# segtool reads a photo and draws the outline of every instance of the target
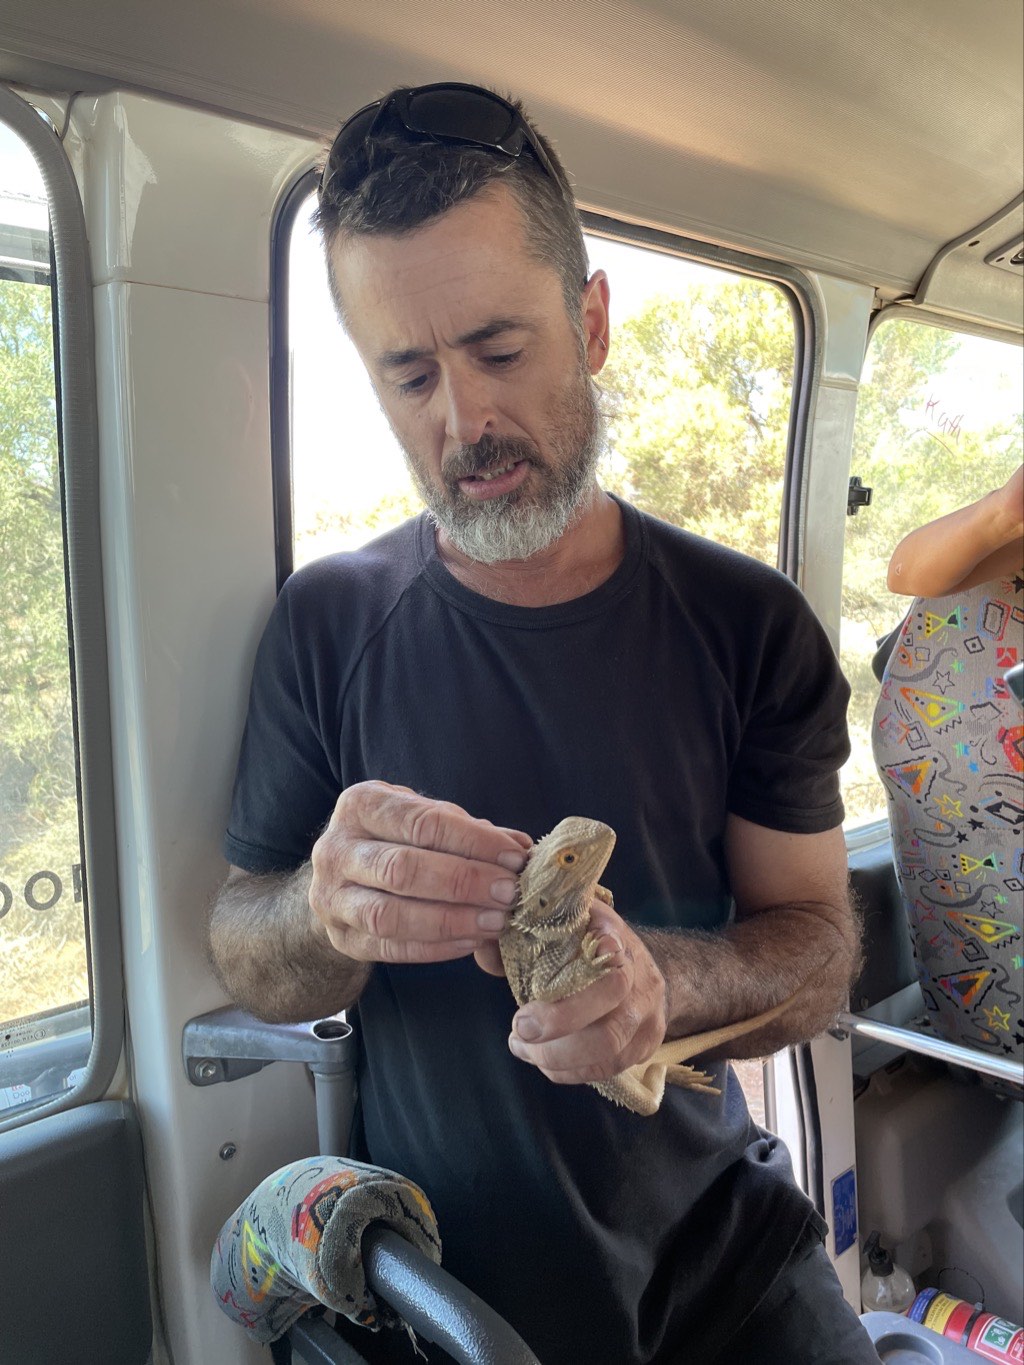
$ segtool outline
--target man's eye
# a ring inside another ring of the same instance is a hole
[[[407,381],[403,382],[398,385],[399,392],[405,394],[410,394],[416,392],[426,385],[428,376],[424,374]]]
[[[487,363],[493,367],[500,368],[512,365],[519,360],[523,353],[521,349],[511,353],[505,353],[497,355],[490,355],[486,357]]]

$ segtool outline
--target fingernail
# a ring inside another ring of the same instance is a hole
[[[483,931],[500,931],[506,927],[507,917],[502,911],[484,911],[477,915],[477,926]]]
[[[510,1050],[517,1058],[524,1059],[524,1054],[521,1046],[517,1039],[513,1036],[510,1036],[508,1044]]]
[[[515,1031],[521,1039],[527,1042],[535,1041],[541,1035],[541,1028],[532,1016],[517,1016],[514,1022]]]
[[[622,951],[624,947],[623,943],[618,934],[613,931],[609,931],[602,935],[602,938],[614,944],[614,951]]]
[[[511,905],[516,898],[518,891],[516,882],[508,879],[501,879],[496,881],[491,885],[490,892],[493,899],[505,905]]]
[[[528,860],[525,854],[512,851],[507,851],[499,854],[496,860],[501,866],[512,872],[519,873],[525,867]]]

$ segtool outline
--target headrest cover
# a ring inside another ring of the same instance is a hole
[[[420,1188],[395,1172],[341,1158],[312,1157],[284,1166],[260,1184],[222,1227],[211,1258],[211,1285],[222,1310],[260,1343],[274,1342],[310,1307],[321,1304],[370,1329],[402,1326],[401,1320],[385,1304],[378,1304],[367,1288],[362,1266],[361,1239],[368,1224],[379,1222],[393,1229],[437,1264],[442,1260],[439,1236],[432,1208]]]

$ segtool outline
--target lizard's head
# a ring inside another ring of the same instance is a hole
[[[526,867],[519,876],[520,902],[512,921],[522,929],[531,925],[568,922],[585,911],[589,913],[590,900],[611,855],[616,839],[614,830],[599,821],[569,816],[535,844]]]

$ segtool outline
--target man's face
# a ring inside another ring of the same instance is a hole
[[[333,250],[333,267],[353,338],[426,504],[454,547],[475,561],[489,563],[526,558],[558,540],[592,488],[602,431],[583,342],[567,316],[559,276],[528,253],[520,210],[503,186],[458,206],[436,222],[402,236],[370,236],[339,242]]]

